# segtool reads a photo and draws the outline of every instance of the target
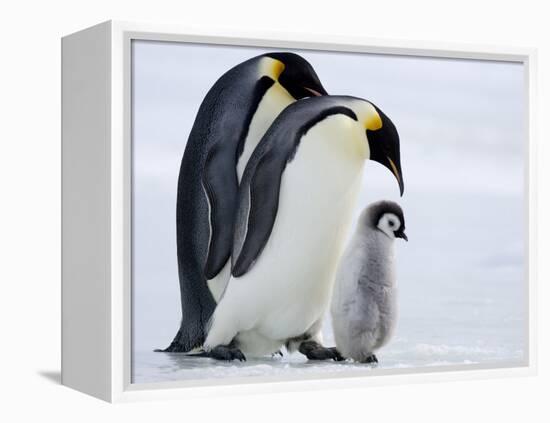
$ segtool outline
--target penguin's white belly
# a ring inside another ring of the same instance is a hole
[[[349,226],[360,184],[364,160],[353,148],[347,149],[337,145],[340,125],[347,124],[345,116],[333,116],[318,124],[304,136],[293,160],[288,164],[281,181],[278,213],[269,239],[263,251],[249,271],[240,278],[232,277],[214,315],[213,324],[206,340],[206,346],[213,346],[230,342],[238,333],[249,334],[238,338],[242,352],[253,351],[258,355],[273,352],[289,338],[302,335],[323,315],[328,305],[332,289],[336,267]],[[271,350],[260,352],[261,347],[249,333],[274,341],[270,346]]]
[[[231,275],[230,268],[230,260],[228,260],[222,269],[214,278],[207,280],[207,284],[210,291],[215,301],[218,302],[224,291],[226,287]]]
[[[239,183],[246,166],[254,150],[265,133],[274,120],[281,112],[285,108],[296,100],[276,81],[266,92],[262,98],[258,106],[250,123],[242,154],[239,158],[237,165],[237,174]]]

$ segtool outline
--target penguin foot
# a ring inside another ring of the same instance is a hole
[[[376,356],[377,355],[371,354],[373,355],[368,356],[365,360],[361,361],[362,363],[371,364],[378,364],[378,360]]]
[[[154,352],[181,353],[187,353],[198,347],[202,346],[204,339],[204,334],[196,334],[192,338],[182,332],[182,329],[180,328],[177,333],[170,345],[164,349],[160,348],[154,350]]]
[[[246,361],[246,358],[239,348],[228,345],[218,345],[210,350],[208,353],[209,357],[219,360],[230,361],[237,360],[242,361]]]
[[[303,354],[310,360],[326,360],[331,359],[337,361],[341,361],[345,360],[337,349],[333,347],[328,348],[323,346],[317,342],[312,340],[301,342],[299,349],[299,352]]]

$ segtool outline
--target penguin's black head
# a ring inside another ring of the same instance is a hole
[[[378,162],[388,168],[393,174],[398,181],[401,196],[403,195],[404,189],[404,185],[400,157],[400,142],[398,133],[396,128],[392,121],[379,109],[373,103],[373,106],[378,114],[379,118],[374,126],[366,129],[366,133],[369,145],[370,153],[370,159]]]
[[[284,52],[267,53],[266,56],[280,61],[283,65],[282,71],[278,77],[278,82],[297,100],[306,97],[319,96],[328,94],[322,85],[315,71],[309,62],[297,54]]]
[[[405,232],[405,220],[402,208],[395,202],[383,200],[372,204],[365,210],[365,222],[369,227],[377,229],[381,231],[391,238],[401,238],[408,242],[408,238]]]

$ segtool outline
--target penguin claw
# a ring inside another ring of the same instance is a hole
[[[238,360],[242,362],[247,360],[245,356],[240,349],[230,346],[224,345],[220,345],[213,348],[208,352],[208,356],[217,360],[229,361]]]
[[[344,361],[345,359],[337,349],[336,347],[332,347],[334,348],[330,348],[334,353],[333,360],[336,361]]]
[[[376,355],[373,354],[369,356],[361,363],[372,364],[378,364],[378,360],[376,356]]]
[[[233,352],[233,354],[234,358],[242,362],[246,361],[246,357],[245,356],[239,349],[235,349]]]
[[[302,354],[306,355],[309,360],[326,360],[331,359],[335,361],[341,361],[346,360],[335,347],[326,348],[314,341],[305,341],[300,345],[299,350]]]

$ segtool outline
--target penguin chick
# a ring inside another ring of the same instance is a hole
[[[337,271],[331,307],[332,324],[337,348],[343,357],[351,358],[358,362],[369,363],[377,363],[378,361],[374,353],[389,341],[396,323],[396,289],[394,255],[394,238],[402,238],[407,241],[403,211],[398,204],[388,201],[379,201],[368,206],[362,213],[357,224],[357,228],[342,257]]]

